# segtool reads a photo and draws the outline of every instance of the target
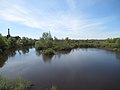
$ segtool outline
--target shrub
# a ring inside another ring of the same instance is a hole
[[[7,47],[7,44],[6,44],[4,39],[2,35],[0,33],[0,50],[1,48],[0,52],[4,51]]]
[[[57,90],[56,87],[57,86],[52,86],[50,90]]]
[[[2,49],[0,49],[0,56],[2,53]]]
[[[0,76],[0,90],[24,90],[30,86],[30,82],[27,81],[22,79],[19,77],[14,80],[12,79],[10,79]]]
[[[36,41],[35,44],[35,48],[38,50],[40,50],[44,49],[44,44],[40,41]]]
[[[120,39],[117,39],[116,41],[117,47],[120,47]]]
[[[49,48],[45,50],[44,54],[47,55],[54,55],[54,50],[51,48]]]

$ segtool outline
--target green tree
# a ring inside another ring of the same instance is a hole
[[[120,39],[117,39],[116,41],[117,47],[120,47]]]
[[[58,39],[55,35],[54,37],[54,40],[57,41],[58,41]]]
[[[35,47],[37,50],[41,50],[45,48],[44,43],[43,42],[39,40],[40,41],[36,41],[35,43]]]
[[[7,45],[5,42],[4,38],[0,33],[0,53],[2,53],[5,49],[6,51]]]
[[[52,36],[50,32],[45,32],[42,34],[42,38],[45,40],[53,40]]]
[[[29,42],[27,37],[22,37],[21,43],[24,45],[22,46],[24,46],[28,45],[28,41]]]
[[[15,48],[16,46],[16,39],[12,37],[9,37],[7,40],[8,49],[9,48]]]

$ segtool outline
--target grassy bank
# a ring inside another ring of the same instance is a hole
[[[70,51],[71,49],[80,48],[99,48],[115,51],[120,51],[120,38],[114,38],[101,40],[93,39],[87,40],[89,39],[85,40],[74,40],[70,39],[67,37],[64,39],[59,39],[55,37],[53,39],[52,36],[50,32],[47,32],[43,33],[41,38],[39,39],[38,40],[25,37],[16,39],[17,38],[12,37],[6,38],[8,37],[5,37],[0,34],[0,55],[1,57],[3,53],[4,55],[6,51],[10,51],[12,49],[16,49],[14,50],[25,47],[26,46],[32,46],[36,48],[37,50],[41,50],[45,51],[45,54],[48,55],[54,54],[54,52],[59,51],[68,51],[66,50]]]
[[[20,37],[18,38],[12,37],[12,36],[8,38],[4,36],[3,37],[0,33],[0,55],[4,54],[9,51],[14,50],[12,49],[16,50],[20,48],[28,47],[32,46],[31,47],[35,45],[35,41],[37,40],[25,37],[21,38]]]
[[[15,79],[6,78],[1,76],[0,77],[0,90],[28,90],[26,89],[30,86],[30,82],[22,79],[19,77]]]
[[[35,48],[38,50],[47,50],[48,48],[52,50],[50,51],[56,51],[54,52],[59,51],[65,51],[77,48],[99,48],[109,50],[116,51],[120,51],[120,38],[112,38],[114,39],[110,38],[112,39],[107,38],[109,39],[99,40],[95,39],[87,40],[89,39],[85,40],[74,40],[70,39],[67,37],[64,39],[57,39],[55,36],[53,39],[50,33],[43,33],[42,37],[38,40],[35,42]]]

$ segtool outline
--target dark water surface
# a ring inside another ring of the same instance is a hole
[[[25,79],[29,80],[36,85],[31,89],[34,90],[46,90],[47,87],[48,89],[48,90],[53,86],[51,85],[56,86],[57,90],[120,90],[120,53],[117,53],[103,50],[99,49],[90,49],[92,48],[86,49],[76,49],[69,52],[60,52],[53,56],[46,56],[40,53],[41,52],[36,52],[34,48],[26,51],[17,51],[9,56],[3,56],[3,57],[0,61],[0,74],[7,77],[11,77],[13,78],[17,76],[20,76]]]

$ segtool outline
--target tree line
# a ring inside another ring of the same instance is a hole
[[[107,38],[109,39],[99,40],[94,40],[96,39],[92,40],[87,40],[89,39],[85,40],[73,40],[69,39],[69,37],[64,38],[66,39],[57,39],[56,37],[52,38],[52,36],[50,32],[45,32],[43,33],[41,38],[35,42],[35,48],[38,50],[46,50],[44,51],[48,53],[49,52],[52,54],[53,51],[70,50],[76,48],[102,48],[116,51],[120,51],[120,38],[112,38],[114,39],[110,38],[112,39]]]
[[[0,33],[0,54],[4,53],[9,50],[14,49],[21,48],[27,46],[34,46],[35,44],[35,39],[33,39],[25,37],[16,39],[15,37],[11,37],[7,38],[8,37],[2,36]]]
[[[47,54],[53,54],[53,52],[58,51],[66,50],[70,50],[76,48],[102,48],[116,51],[120,51],[120,38],[110,38],[102,40],[96,40],[98,39],[90,40],[75,40],[69,39],[69,37],[64,38],[66,39],[58,39],[58,38],[54,36],[54,39],[52,36],[50,32],[44,32],[40,38],[41,39],[33,39],[25,37],[16,39],[17,38],[12,37],[6,38],[8,37],[2,36],[0,33],[0,53],[4,53],[7,50],[18,48],[24,47],[27,46],[33,46],[37,49],[35,50],[42,50]]]

